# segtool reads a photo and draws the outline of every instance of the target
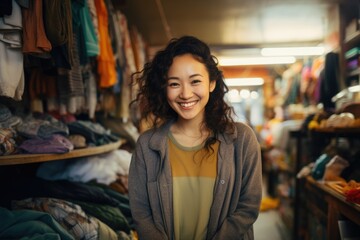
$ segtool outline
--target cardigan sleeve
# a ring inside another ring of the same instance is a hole
[[[260,146],[254,133],[249,127],[241,128],[241,133],[235,143],[235,149],[236,153],[235,156],[238,167],[241,172],[241,189],[236,208],[233,212],[229,212],[227,217],[221,225],[212,239],[214,240],[229,239],[254,239],[253,228],[253,224],[256,220],[258,216],[262,197],[262,181],[261,158],[261,153]]]
[[[147,175],[147,169],[145,159],[146,154],[143,151],[147,152],[150,150],[143,148],[147,148],[148,143],[140,144],[141,140],[145,140],[140,137],[131,161],[129,172],[129,195],[130,207],[134,224],[135,229],[138,235],[140,240],[150,239],[148,240],[157,239],[168,239],[165,233],[159,230],[158,224],[155,224],[154,220],[153,211],[161,211],[158,209],[152,209],[150,202],[149,190],[155,183],[148,183]]]

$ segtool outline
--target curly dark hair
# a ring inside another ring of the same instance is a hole
[[[233,131],[234,127],[234,122],[231,116],[233,109],[224,101],[224,96],[229,90],[224,81],[222,71],[217,68],[218,60],[211,54],[209,46],[202,41],[192,36],[184,36],[180,38],[175,38],[170,41],[166,48],[158,52],[154,57],[152,61],[145,64],[143,70],[132,74],[132,84],[137,86],[139,90],[136,98],[132,103],[138,102],[142,118],[146,118],[152,115],[153,127],[157,127],[166,121],[177,118],[177,114],[170,106],[167,101],[166,92],[168,71],[175,57],[180,55],[191,54],[199,61],[205,65],[208,71],[210,81],[216,81],[216,87],[210,94],[209,100],[205,108],[205,126],[213,132],[213,136],[206,140],[205,146],[207,147],[214,143],[219,133],[226,131]]]

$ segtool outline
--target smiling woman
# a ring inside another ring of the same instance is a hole
[[[209,99],[210,92],[214,90],[216,84],[215,81],[210,81],[208,72],[204,64],[195,59],[191,54],[186,54],[175,57],[168,73],[167,100],[172,109],[178,114],[178,121],[189,121],[187,120],[197,121],[196,125],[202,122],[204,117],[205,107]]]
[[[216,58],[211,55],[208,45],[195,37],[185,36],[178,39],[171,40],[167,47],[156,54],[152,62],[147,63],[143,70],[133,75],[133,83],[138,85],[139,92],[135,101],[139,103],[143,118],[152,121],[151,129],[143,133],[139,138],[132,158],[129,175],[129,199],[136,230],[141,239],[174,239],[178,240],[199,239],[254,239],[253,225],[259,213],[262,189],[261,184],[261,173],[260,146],[252,129],[244,123],[235,123],[232,117],[232,111],[225,101],[224,96],[228,90],[221,72],[218,68]]]

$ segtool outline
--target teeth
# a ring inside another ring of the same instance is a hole
[[[183,107],[190,107],[194,105],[195,105],[196,102],[192,102],[188,103],[181,103],[179,104]]]

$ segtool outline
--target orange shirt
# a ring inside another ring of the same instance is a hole
[[[115,60],[112,48],[109,34],[108,29],[108,14],[104,0],[95,0],[96,11],[97,11],[98,22],[99,40],[100,54],[98,57],[98,73],[100,77],[100,87],[106,88],[115,85],[117,78]]]

